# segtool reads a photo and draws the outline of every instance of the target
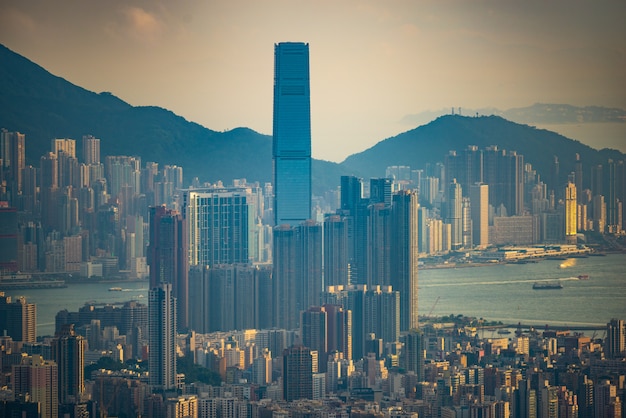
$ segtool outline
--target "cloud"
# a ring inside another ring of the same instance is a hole
[[[118,10],[118,15],[106,24],[105,30],[111,37],[125,40],[133,40],[139,43],[152,44],[160,40],[165,32],[166,26],[164,21],[157,13],[149,11],[139,6],[126,6]]]

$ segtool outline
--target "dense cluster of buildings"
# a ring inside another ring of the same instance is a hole
[[[592,181],[583,183],[582,162],[577,159],[567,182],[560,181],[558,160],[547,184],[519,154],[492,147],[483,150],[473,147],[447,155],[444,162],[413,171],[410,167],[390,167],[385,178],[342,177],[340,190],[313,200],[311,190],[311,141],[308,43],[283,43],[275,45],[273,183],[262,185],[235,179],[232,184],[184,184],[182,167],[141,163],[140,157],[108,156],[100,162],[100,140],[88,135],[82,138],[82,155],[73,139],[53,139],[51,152],[41,157],[39,168],[25,165],[25,135],[3,130],[0,137],[0,267],[3,273],[70,273],[85,277],[122,277],[149,280],[148,305],[133,301],[117,306],[85,306],[77,312],[59,311],[54,336],[35,342],[36,315],[34,305],[2,295],[0,311],[2,386],[0,407],[6,416],[93,416],[102,415],[173,417],[394,416],[447,417],[621,417],[626,373],[626,328],[623,321],[612,320],[605,341],[574,335],[518,331],[515,338],[482,338],[468,326],[420,326],[418,319],[418,257],[506,244],[525,245],[541,243],[576,245],[578,232],[622,233],[626,177],[623,162],[608,161],[606,176],[600,166],[592,168]],[[103,355],[119,361],[138,359],[148,364],[148,370],[100,371],[84,377],[84,366]],[[181,356],[220,375],[222,386],[187,382],[176,366]]]

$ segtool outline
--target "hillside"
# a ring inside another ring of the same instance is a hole
[[[608,158],[619,159],[624,158],[623,154],[614,150],[596,150],[577,141],[566,138],[553,132],[515,123],[497,116],[467,117],[456,115],[448,115],[440,117],[428,124],[406,132],[380,142],[369,149],[349,157],[342,163],[347,169],[363,173],[369,176],[381,176],[385,174],[385,168],[390,165],[406,165],[416,168],[422,168],[428,163],[442,162],[446,154],[451,150],[461,151],[469,145],[475,145],[481,148],[496,144],[500,149],[524,154],[525,162],[531,163],[544,179],[550,171],[554,155],[558,156],[560,162],[562,179],[566,179],[568,173],[572,171],[576,152],[580,155],[585,166],[604,163]]]
[[[234,178],[245,178],[252,181],[270,182],[272,175],[271,137],[243,127],[224,132],[217,132],[187,120],[163,108],[133,106],[109,93],[94,93],[53,75],[38,65],[0,45],[0,127],[26,134],[27,163],[38,167],[40,156],[50,150],[50,140],[54,138],[76,138],[80,154],[80,140],[85,133],[101,138],[101,155],[139,155],[143,162],[154,161],[158,163],[183,166],[186,184],[196,177],[203,181],[229,181]],[[319,195],[338,186],[341,175],[350,174],[366,178],[384,176],[386,167],[392,165],[408,165],[414,168],[423,168],[426,164],[442,161],[449,150],[464,150],[469,144],[484,147],[491,145],[523,154],[545,179],[555,154],[559,157],[563,179],[569,173],[576,153],[580,154],[585,165],[605,163],[607,158],[622,159],[624,154],[610,150],[597,151],[587,146],[554,133],[511,122],[497,116],[467,117],[449,115],[440,117],[428,124],[380,142],[370,149],[351,156],[340,164],[317,160],[313,160],[313,191]]]

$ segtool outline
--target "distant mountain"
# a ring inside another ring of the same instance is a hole
[[[426,124],[440,116],[454,114],[460,114],[470,116],[485,116],[496,115],[517,123],[533,125],[549,124],[614,123],[626,123],[626,110],[618,108],[611,108],[596,106],[579,107],[566,104],[549,104],[537,103],[530,106],[503,110],[495,108],[467,109],[456,108],[422,112],[417,114],[405,115],[402,122],[416,126]]]
[[[415,168],[423,168],[427,163],[442,162],[446,154],[451,150],[463,151],[469,145],[475,145],[480,148],[495,145],[502,149],[524,155],[525,162],[531,163],[545,180],[550,172],[554,156],[558,156],[563,182],[572,170],[576,154],[579,154],[585,166],[606,163],[608,158],[623,159],[625,155],[615,150],[596,150],[577,141],[566,138],[553,132],[515,123],[498,116],[467,117],[458,115],[446,115],[438,118],[430,123],[380,142],[367,150],[349,157],[341,164],[350,171],[359,172],[371,177],[384,176],[386,167],[392,165],[406,165]]]
[[[186,184],[195,176],[202,181],[229,181],[234,178],[245,178],[251,181],[270,182],[272,177],[271,137],[243,127],[224,132],[216,132],[159,107],[134,107],[109,93],[93,93],[51,74],[38,65],[0,45],[0,127],[26,134],[27,163],[38,167],[40,157],[50,150],[50,140],[54,138],[76,138],[79,149],[82,136],[89,133],[101,139],[101,155],[138,155],[145,162],[183,166]],[[622,159],[624,154],[610,150],[597,151],[580,143],[551,132],[511,122],[497,116],[467,117],[449,115],[438,118],[430,123],[381,142],[369,149],[351,156],[340,164],[318,160],[313,160],[313,190],[317,195],[338,187],[341,175],[350,174],[366,178],[384,176],[386,167],[392,165],[407,165],[420,169],[427,163],[441,162],[449,150],[463,150],[469,145],[485,146],[496,145],[503,149],[520,152],[545,178],[555,155],[559,157],[564,175],[571,171],[567,165],[574,161],[575,153],[581,154],[584,164],[606,163],[607,158]],[[538,112],[549,113],[553,111],[536,104]],[[621,118],[620,113],[616,112],[614,117]]]

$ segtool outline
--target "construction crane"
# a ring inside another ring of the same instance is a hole
[[[440,297],[439,295],[433,304],[427,315],[427,318],[430,318],[432,313],[434,310],[437,304],[440,299]]]

